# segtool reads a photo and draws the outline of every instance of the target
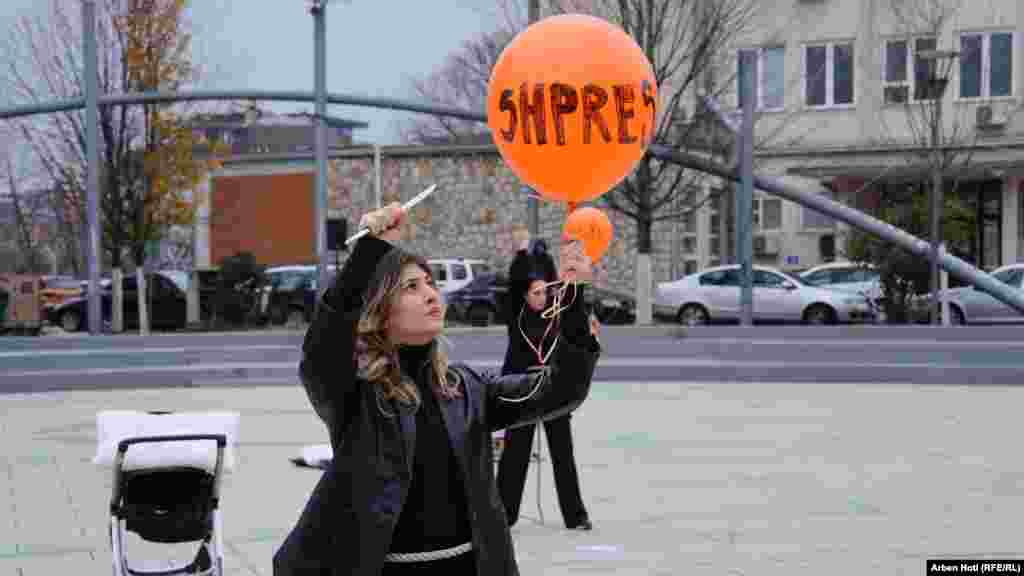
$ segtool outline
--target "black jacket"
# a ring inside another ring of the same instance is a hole
[[[537,354],[524,339],[524,331],[536,347],[543,337],[543,350],[545,354],[552,344],[557,333],[554,326],[545,338],[548,321],[541,318],[541,314],[532,310],[526,305],[526,295],[530,285],[534,279],[541,279],[548,282],[556,280],[557,274],[554,262],[551,256],[545,252],[539,254],[522,248],[515,255],[509,269],[509,286],[503,305],[509,338],[501,374],[522,373],[539,362]],[[577,296],[582,310],[587,311],[581,291]]]
[[[273,573],[278,576],[305,574],[378,575],[410,484],[415,444],[415,413],[379,399],[374,387],[357,377],[354,356],[354,328],[362,307],[362,297],[377,262],[390,248],[390,244],[369,236],[359,241],[344,269],[324,296],[322,308],[306,334],[299,373],[312,405],[327,427],[335,458],[314,489],[297,522],[273,558]],[[563,314],[561,343],[547,372],[500,376],[461,365],[451,365],[451,377],[463,379],[464,397],[440,403],[452,447],[462,467],[479,575],[518,575],[518,571],[504,511],[494,482],[491,432],[563,415],[576,408],[587,396],[600,347],[590,334],[585,313],[580,306]],[[381,405],[395,417],[382,415]],[[429,377],[429,369],[418,376]]]

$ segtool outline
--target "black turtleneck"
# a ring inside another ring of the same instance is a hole
[[[453,547],[471,541],[472,533],[467,512],[467,497],[462,472],[451,445],[439,403],[431,387],[432,378],[429,366],[430,346],[403,346],[399,353],[403,373],[414,378],[422,402],[416,416],[416,441],[411,484],[394,532],[390,550],[394,552],[419,552]]]

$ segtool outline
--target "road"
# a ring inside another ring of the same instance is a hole
[[[1024,383],[1024,344],[1016,328],[901,329],[782,327],[747,328],[729,327],[688,330],[683,337],[669,329],[614,328],[607,328],[601,338],[606,350],[596,371],[597,380],[667,382],[909,383],[957,385],[1011,385]],[[295,382],[301,332],[257,334],[184,334],[139,336],[40,338],[0,338],[0,393],[20,393],[88,389],[278,385]],[[499,368],[506,339],[500,329],[474,332],[457,331],[450,335],[452,358],[482,368]]]

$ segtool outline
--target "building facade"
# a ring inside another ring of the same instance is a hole
[[[758,3],[749,31],[735,40],[733,68],[719,71],[718,81],[729,87],[724,104],[738,118],[739,55],[746,50],[755,55],[756,169],[766,173],[807,177],[826,184],[837,200],[867,211],[876,210],[888,188],[929,180],[933,165],[945,163],[946,194],[956,194],[974,215],[973,236],[957,252],[977,266],[988,269],[1024,259],[1024,116],[1020,115],[1024,53],[1024,4],[1016,0],[778,0]],[[808,208],[755,191],[755,259],[763,264],[799,270],[842,256],[849,229]],[[726,193],[724,201],[709,207],[683,230],[684,259],[691,268],[718,263],[730,251],[728,239],[720,237],[719,213],[730,210]],[[946,78],[944,92],[932,80]]]
[[[439,185],[436,192],[412,211],[403,242],[429,258],[481,258],[500,271],[509,265],[516,249],[512,231],[528,223],[528,196],[521,182],[506,165],[493,145],[455,145],[451,146],[381,146],[378,179],[373,147],[359,146],[331,152],[328,164],[328,224],[343,222],[351,234],[360,216],[381,202],[406,201],[431,184]],[[202,267],[219,265],[223,258],[244,251],[253,253],[260,265],[315,264],[313,194],[315,179],[314,164],[310,155],[253,155],[236,157],[211,174],[196,192],[195,264]],[[634,290],[636,227],[629,218],[606,210],[615,230],[612,244],[596,267],[595,280],[604,289],[631,294]],[[654,227],[653,282],[672,278],[673,260],[669,247],[674,233],[672,224],[659,223]],[[557,246],[567,213],[563,203],[540,202],[540,236]],[[329,260],[344,262],[347,250],[330,252]]]

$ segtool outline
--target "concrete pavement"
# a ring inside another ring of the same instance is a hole
[[[926,557],[1023,557],[1018,524],[1024,510],[1024,463],[1017,455],[1022,388],[845,384],[824,386],[777,383],[736,384],[596,382],[591,396],[572,419],[583,494],[596,528],[588,534],[563,530],[548,461],[542,464],[541,486],[545,523],[536,522],[535,475],[531,469],[522,510],[527,516],[513,530],[522,574],[564,575],[581,573],[662,574],[923,574]],[[94,466],[96,412],[103,409],[236,410],[242,414],[237,469],[225,479],[223,505],[228,574],[270,574],[270,557],[295,519],[320,473],[288,463],[305,445],[326,442],[326,433],[308,406],[303,390],[293,387],[166,389],[67,392],[0,396],[0,435],[4,440],[5,488],[0,494],[0,576],[110,574],[110,553],[106,533],[106,509],[110,493],[109,473]],[[141,544],[131,547],[132,559],[166,556],[167,547]]]

